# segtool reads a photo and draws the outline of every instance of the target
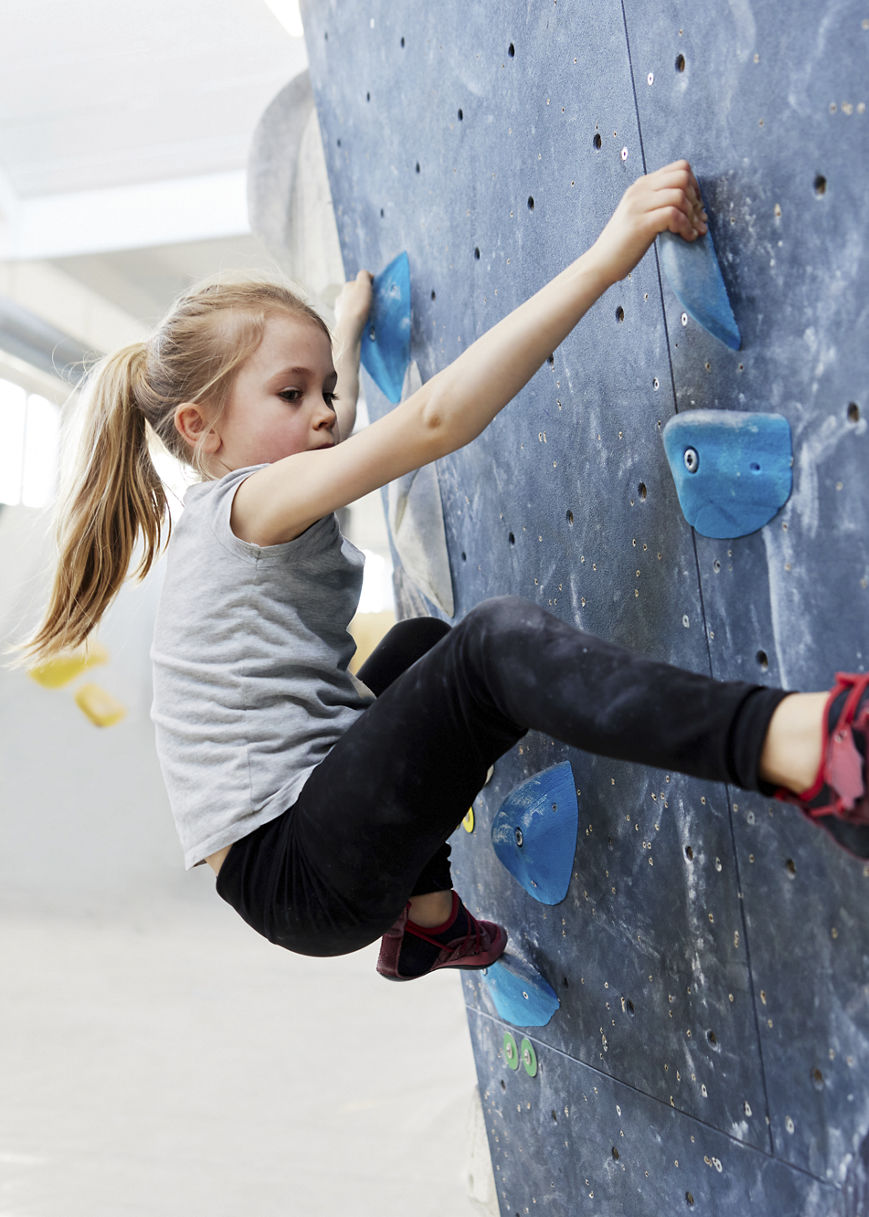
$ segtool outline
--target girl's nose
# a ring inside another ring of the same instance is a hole
[[[316,415],[314,424],[316,429],[321,429],[330,430],[334,427],[337,420],[337,416],[333,407],[324,402],[319,407]]]

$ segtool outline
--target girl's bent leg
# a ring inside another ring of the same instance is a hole
[[[382,693],[312,775],[291,815],[280,857],[274,861],[268,935],[299,951],[327,954],[351,950],[382,935],[401,914],[422,870],[456,828],[485,780],[488,767],[531,727],[588,751],[747,786],[756,786],[758,760],[769,716],[785,694],[744,684],[719,685],[708,678],[644,659],[578,631],[532,605],[513,598],[491,601],[477,608]]]
[[[436,618],[416,617],[400,621],[392,627],[358,670],[359,679],[378,696],[424,654],[449,633],[451,626]],[[436,927],[446,921],[452,912],[450,849],[445,842],[438,849],[422,870],[411,893],[411,912],[414,920],[419,926]]]

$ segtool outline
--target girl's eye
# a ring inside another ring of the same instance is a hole
[[[335,402],[338,400],[338,395],[334,392],[324,392],[323,397],[325,402],[328,406],[333,407]]]
[[[286,389],[279,391],[277,395],[282,399],[290,403],[298,401],[301,395],[300,391],[296,389]]]

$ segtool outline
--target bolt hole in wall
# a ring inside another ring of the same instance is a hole
[[[617,306],[615,313],[616,321],[620,323],[624,321],[625,315],[624,310],[622,306]]]
[[[676,57],[674,65],[676,72],[683,73],[686,67],[686,61],[683,54],[679,53]]]
[[[593,146],[596,150],[600,150],[602,146],[602,138],[600,133],[596,133],[593,138]]]
[[[818,197],[825,195],[827,187],[827,180],[823,175],[817,174],[813,183],[815,195]]]
[[[847,409],[847,414],[848,420],[852,423],[857,423],[860,419],[860,408],[856,402],[850,402]]]
[[[756,655],[756,660],[762,671],[766,672],[769,667],[769,660],[765,651],[759,650]]]

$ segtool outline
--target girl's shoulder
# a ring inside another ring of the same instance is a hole
[[[185,493],[182,512],[173,536],[178,533],[191,539],[205,531],[213,536],[222,547],[240,557],[259,559],[277,559],[292,552],[298,556],[308,551],[312,553],[332,546],[343,539],[334,513],[322,517],[291,541],[267,546],[261,546],[238,537],[232,528],[232,512],[235,495],[240,486],[252,475],[267,466],[255,465],[231,471],[219,479],[211,479],[191,485]]]

